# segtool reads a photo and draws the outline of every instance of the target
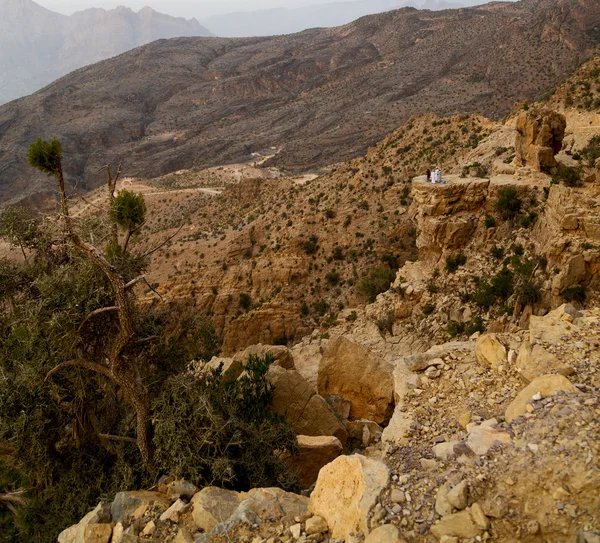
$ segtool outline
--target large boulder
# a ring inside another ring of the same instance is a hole
[[[327,521],[332,538],[348,541],[351,533],[361,532],[365,535],[369,535],[368,514],[377,501],[380,494],[389,482],[389,471],[386,465],[378,461],[370,459],[360,455],[351,456],[341,456],[321,469],[315,488],[311,495],[309,509],[313,514],[321,516]]]
[[[334,436],[308,436],[298,435],[298,443],[299,451],[298,455],[286,457],[285,461],[292,471],[297,473],[301,487],[305,489],[309,488],[317,480],[320,469],[342,454],[343,450],[343,446],[339,439]]]
[[[550,173],[558,165],[554,157],[561,150],[566,127],[566,119],[562,114],[549,110],[537,108],[532,108],[521,113],[516,120],[517,135],[515,148],[516,156],[515,160],[517,167],[529,166],[541,172]]]
[[[144,491],[125,491],[117,493],[110,507],[112,521],[116,523],[121,522],[134,512],[141,506],[146,505],[159,505],[166,510],[171,504],[170,500],[163,494],[158,492]]]
[[[299,372],[272,365],[269,369],[268,376],[274,387],[272,410],[285,416],[287,422],[291,424],[294,431],[297,435],[317,436],[335,436],[344,444],[347,439],[347,431],[323,397],[319,396],[309,383],[305,380]]]
[[[578,390],[567,378],[561,375],[552,374],[538,377],[533,380],[528,386],[523,389],[511,403],[506,410],[505,415],[505,420],[510,423],[516,418],[524,414],[527,410],[527,404],[531,402],[532,398],[538,393],[541,397],[551,396],[560,391],[576,393]]]
[[[480,365],[494,369],[506,362],[507,358],[507,352],[505,347],[497,338],[496,334],[491,333],[489,334],[485,334],[479,337],[475,345],[475,356]]]
[[[193,496],[191,503],[193,507],[192,513],[192,517],[198,529],[207,532],[213,529],[215,526],[228,519],[239,505],[241,500],[237,492],[216,487],[205,487]]]
[[[518,371],[525,381],[529,382],[540,376],[555,372],[565,376],[571,375],[574,371],[573,368],[563,363],[553,354],[547,351],[540,345],[536,344],[532,346],[530,342],[525,341],[521,346],[515,363]]]
[[[393,368],[388,364],[371,356],[364,347],[347,339],[343,336],[330,341],[320,363],[318,378],[318,391],[323,396],[340,396],[351,402],[350,417],[356,419],[367,419],[379,423],[386,423],[392,416],[394,405],[394,381],[392,373]]]
[[[58,543],[108,543],[112,535],[112,530],[110,506],[107,504],[100,503],[91,511],[82,518],[79,523],[64,530],[58,535]]]

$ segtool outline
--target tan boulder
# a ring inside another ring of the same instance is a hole
[[[241,500],[240,495],[236,492],[216,487],[206,487],[194,495],[191,501],[192,508],[192,517],[198,529],[207,532],[211,530],[218,524],[228,519],[239,505]]]
[[[64,530],[57,537],[59,543],[99,543],[108,542],[112,535],[113,524],[111,522],[110,506],[107,504],[100,503],[91,511],[82,518],[79,523]]]
[[[355,440],[362,444],[362,446],[367,447],[382,438],[383,428],[376,423],[365,419],[361,419],[355,421],[347,422],[345,426],[348,432],[350,438]]]
[[[112,524],[96,524],[90,523],[85,528],[75,539],[75,543],[109,543],[112,536]]]
[[[456,537],[469,539],[477,537],[485,529],[484,525],[488,522],[479,505],[475,504],[473,506],[453,514],[447,515],[441,518],[439,522],[431,527],[431,533],[439,539],[445,537]]]
[[[170,500],[163,494],[158,492],[144,491],[124,491],[116,494],[115,498],[110,506],[112,521],[116,523],[121,522],[136,511],[139,507],[154,505],[158,505],[166,510],[171,504]]]
[[[294,360],[290,351],[286,346],[276,345],[269,345],[258,344],[247,347],[245,350],[234,355],[233,360],[245,363],[252,354],[262,358],[269,354],[273,356],[275,364],[286,369],[295,369]]]
[[[526,340],[521,346],[515,364],[522,377],[528,382],[540,376],[555,372],[565,376],[571,375],[574,371],[573,368],[564,364],[553,354],[547,351],[540,345],[532,345]]]
[[[397,527],[391,524],[387,524],[377,528],[370,533],[366,538],[364,543],[404,543],[405,541],[400,535],[399,531]]]
[[[494,369],[497,369],[499,365],[504,364],[507,360],[507,352],[505,346],[500,342],[495,334],[491,333],[492,334],[484,334],[477,339],[475,346],[475,352],[476,358],[480,365]]]
[[[270,366],[268,374],[269,380],[274,385],[272,405],[274,411],[285,416],[288,423],[292,425],[294,432],[298,435],[316,436],[323,435],[336,437],[344,444],[347,439],[347,432],[342,423],[336,416],[324,398],[318,395],[300,373],[294,370],[287,370],[278,366]]]
[[[475,454],[482,455],[486,454],[490,448],[497,444],[508,444],[512,442],[512,439],[508,433],[500,431],[489,425],[484,423],[480,425],[472,424],[467,425],[467,430],[469,433],[466,442],[467,445]]]
[[[526,387],[522,390],[506,409],[505,419],[508,423],[526,412],[526,407],[533,397],[535,395],[539,393],[542,397],[551,396],[561,391],[576,393],[577,390],[567,378],[561,375],[552,374],[541,376],[536,378]]]
[[[368,419],[380,424],[388,421],[392,416],[394,405],[394,381],[390,364],[374,359],[363,346],[353,342],[342,336],[329,342],[328,346],[320,362],[318,378],[318,392],[323,396],[333,395],[342,397],[352,403],[350,416],[355,419]]]
[[[284,460],[290,469],[298,473],[299,481],[303,489],[309,488],[317,480],[320,469],[342,454],[343,447],[339,439],[334,436],[306,436],[300,435],[298,438],[299,454],[295,456],[289,456]]]
[[[359,455],[341,456],[321,469],[316,486],[311,495],[309,507],[309,511],[324,518],[327,522],[333,539],[348,540],[352,532],[361,532],[365,535],[369,535],[368,520],[368,513],[375,504],[381,492],[387,485],[389,478],[389,470],[385,464]]]
[[[549,173],[557,166],[555,155],[561,150],[566,126],[566,119],[562,114],[549,110],[537,108],[532,108],[521,113],[516,120],[517,137],[515,147],[516,154],[515,163],[517,167],[529,166],[539,171]]]

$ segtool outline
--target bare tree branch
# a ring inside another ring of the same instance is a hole
[[[100,364],[93,362],[85,360],[73,360],[71,361],[63,362],[48,372],[44,380],[47,381],[51,378],[57,373],[68,367],[78,367],[99,373],[106,376],[112,380],[113,376],[109,368]]]
[[[142,275],[132,280],[125,284],[124,289],[127,290],[134,286],[143,280],[145,280],[145,276]]]
[[[148,287],[164,302],[164,300],[163,298],[153,286],[148,282],[146,278],[144,278],[144,280]]]
[[[159,245],[156,247],[148,251],[141,256],[141,258],[143,258],[152,254],[162,247],[177,235],[182,229],[184,225],[185,224],[181,224],[177,231],[166,239]]]
[[[95,310],[88,314],[84,319],[80,325],[78,329],[79,332],[82,329],[83,325],[93,317],[104,313],[113,311],[117,311],[120,309],[116,306],[108,306],[110,307],[106,307]]]

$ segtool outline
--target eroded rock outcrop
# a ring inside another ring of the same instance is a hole
[[[550,173],[557,165],[555,156],[561,149],[566,127],[566,121],[564,115],[550,110],[532,108],[521,113],[516,120],[517,137],[516,142],[516,154],[515,161],[518,167],[529,166],[540,172]]]
[[[394,404],[394,384],[391,366],[383,361],[375,359],[362,345],[353,342],[343,337],[338,337],[330,342],[320,362],[318,378],[318,391],[323,396],[339,396],[351,402],[350,415],[352,419],[367,419],[378,423],[387,422],[392,415]]]

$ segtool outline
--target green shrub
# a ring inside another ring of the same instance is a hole
[[[307,302],[303,302],[303,303],[301,306],[301,313],[302,315],[307,316],[309,313],[309,306],[305,303]]]
[[[467,335],[471,336],[473,334],[477,332],[484,333],[485,329],[482,318],[480,316],[476,316],[467,323],[465,331]]]
[[[459,322],[451,320],[450,320],[446,328],[446,331],[450,337],[454,337],[465,332],[465,327],[464,323]]]
[[[495,208],[504,220],[513,220],[518,214],[521,208],[522,203],[515,188],[510,186],[500,187],[498,191],[498,196],[495,204]]]
[[[575,187],[580,186],[584,183],[581,178],[581,168],[575,167],[570,167],[559,163],[556,173],[552,177],[552,181],[555,185],[561,183],[565,185],[571,187]]]
[[[584,303],[586,296],[586,292],[585,288],[581,285],[576,285],[578,286],[571,287],[563,291],[561,295],[565,301],[571,302],[572,301],[576,301],[580,303]]]
[[[534,305],[540,302],[542,297],[541,293],[541,289],[539,285],[535,283],[530,279],[526,279],[521,283],[517,289],[517,294],[519,299],[523,305]]]
[[[252,300],[250,295],[246,293],[241,293],[239,296],[239,306],[246,312],[250,310],[252,306]]]
[[[426,303],[422,310],[424,315],[428,315],[432,314],[435,310],[435,305],[428,303],[427,305]]]
[[[346,316],[346,321],[351,322],[355,322],[357,319],[357,312],[353,310],[350,314]]]
[[[266,374],[273,357],[269,355],[262,359],[254,355],[249,357],[240,378],[223,376],[222,367],[198,375],[187,373],[171,377],[153,404],[153,418],[156,422],[154,431],[155,459],[162,473],[170,473],[200,486],[212,485],[245,490],[258,487],[278,486],[290,490],[298,489],[295,481],[279,454],[285,451],[296,452],[297,444],[294,432],[281,416],[271,412],[270,405],[274,390]]]
[[[505,300],[509,298],[514,291],[513,280],[513,273],[508,268],[504,267],[491,279],[491,291],[495,297]]]
[[[504,254],[504,250],[500,247],[493,247],[490,251],[491,256],[499,260],[503,258]]]
[[[340,281],[341,277],[338,271],[332,271],[328,273],[327,273],[325,277],[326,281],[333,286],[338,285]]]
[[[480,306],[484,308],[489,308],[494,304],[495,300],[495,296],[493,292],[492,287],[487,282],[483,281],[479,281],[477,285],[476,290],[470,296],[472,301],[476,303]]]
[[[332,253],[332,257],[334,260],[341,261],[345,259],[344,254],[342,248],[338,246],[335,246]]]
[[[311,254],[315,254],[318,250],[318,237],[315,235],[311,235],[308,240],[307,240],[302,244],[302,248],[306,254],[311,255]]]
[[[497,226],[496,220],[495,219],[492,215],[486,214],[485,217],[485,224],[486,228],[492,228]]]
[[[319,316],[324,316],[329,310],[329,304],[324,300],[319,300],[313,304],[313,312]]]
[[[388,290],[391,283],[395,280],[396,271],[384,266],[378,266],[370,269],[359,281],[356,288],[359,293],[367,297],[370,302],[374,302],[376,298],[379,294]]]
[[[467,258],[463,253],[453,256],[446,256],[446,264],[445,268],[448,273],[455,273],[458,269],[462,265],[466,264]]]
[[[597,136],[592,137],[586,146],[580,151],[581,155],[587,159],[589,167],[594,167],[596,161],[600,156],[600,136],[596,135]]]
[[[392,335],[394,322],[395,322],[394,313],[390,311],[376,321],[376,324],[380,332],[385,333]]]
[[[437,285],[432,281],[429,281],[427,285],[427,291],[430,293],[437,293],[438,291],[439,290]]]

